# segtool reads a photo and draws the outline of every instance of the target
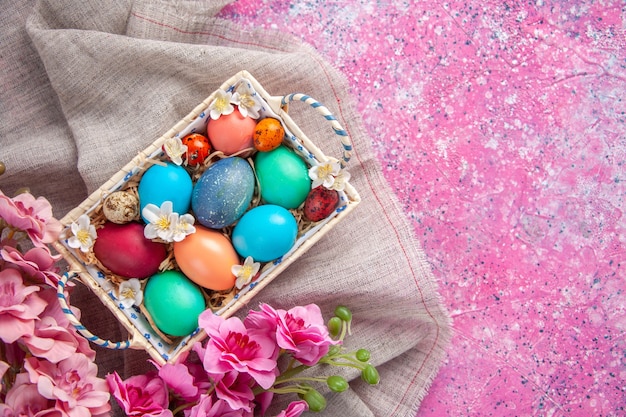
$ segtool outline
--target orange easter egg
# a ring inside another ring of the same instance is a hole
[[[239,258],[228,238],[222,232],[196,225],[196,232],[189,235],[182,241],[174,243],[174,256],[181,271],[192,281],[205,288],[217,291],[228,290],[234,286],[236,278],[231,271],[231,267],[240,263]]]
[[[210,119],[207,125],[207,134],[212,145],[215,150],[220,151],[227,155],[231,155],[248,148],[253,148],[253,136],[256,124],[256,120],[248,116],[243,117],[237,108],[233,112],[227,115],[222,115],[217,119]]]
[[[278,147],[282,143],[285,133],[284,129],[278,119],[268,117],[259,121],[256,126],[253,138],[255,148],[259,151],[264,152],[270,151]]]

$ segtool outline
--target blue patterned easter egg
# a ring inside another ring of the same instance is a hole
[[[254,173],[250,165],[245,159],[238,157],[231,157],[220,160],[209,166],[199,179],[194,187],[191,200],[193,211],[199,223],[209,228],[218,229],[231,225],[241,217],[248,207],[253,196],[255,181]]]

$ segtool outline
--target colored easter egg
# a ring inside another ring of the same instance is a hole
[[[103,214],[107,220],[120,224],[124,224],[136,219],[139,213],[139,202],[137,196],[133,193],[126,191],[118,191],[110,194],[103,201],[102,208]]]
[[[138,187],[138,192],[141,212],[147,204],[154,204],[159,208],[164,201],[171,201],[173,206],[173,211],[180,214],[184,214],[188,212],[191,204],[191,196],[193,188],[193,184],[190,176],[184,168],[168,161],[165,165],[156,164],[147,169],[140,181]]]
[[[97,238],[93,247],[94,256],[108,269],[113,273],[126,278],[145,278],[157,272],[161,263],[166,257],[166,244],[152,241],[144,237],[144,225],[137,222],[132,222],[124,224],[118,224],[111,222],[106,222],[101,228],[97,229]]]
[[[256,124],[255,120],[248,116],[243,117],[236,107],[233,112],[227,115],[222,115],[217,119],[210,119],[207,124],[207,135],[214,149],[222,152],[227,155],[232,155],[242,150],[249,148],[253,148],[253,136]]]
[[[339,195],[336,190],[328,189],[322,186],[320,186],[311,190],[304,203],[304,216],[311,221],[319,221],[329,216],[335,209],[339,201]]]
[[[178,271],[170,270],[151,276],[147,281],[144,291],[144,306],[148,312],[152,321],[162,333],[173,336],[186,336],[198,328],[198,317],[206,308],[206,303],[201,289]]]
[[[295,243],[298,230],[297,223],[293,215],[285,208],[275,205],[263,205],[256,207],[245,213],[233,229],[232,242],[235,250],[243,257],[251,256],[256,262],[267,262],[279,258],[288,252]]]
[[[198,222],[207,227],[217,229],[230,225],[240,218],[248,207],[252,199],[255,185],[255,179],[253,171],[249,164],[245,159],[237,157],[231,157],[220,160],[209,166],[199,179],[194,187],[191,198],[192,208]]]
[[[211,147],[207,137],[199,133],[192,133],[185,136],[182,140],[183,145],[187,146],[187,151],[185,156],[188,166],[195,166],[203,163],[210,153]]]
[[[199,285],[205,288],[218,291],[227,290],[233,287],[236,279],[231,270],[232,266],[241,263],[229,239],[223,233],[197,225],[196,232],[187,236],[184,240],[174,243],[174,256],[181,271],[190,279]]]
[[[283,145],[269,152],[258,152],[255,156],[255,167],[260,186],[261,197],[268,204],[278,205],[288,209],[297,208],[304,202],[311,188],[311,180],[308,174],[308,167],[302,158],[297,154]]]
[[[255,128],[253,139],[255,149],[262,152],[267,152],[277,148],[282,143],[285,133],[285,131],[282,125],[278,119],[268,117],[263,119],[258,122]]]

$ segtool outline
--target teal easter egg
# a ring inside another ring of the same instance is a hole
[[[258,152],[255,157],[255,167],[260,186],[261,196],[264,201],[268,204],[273,204],[289,209],[297,208],[304,202],[311,188],[311,181],[308,174],[308,167],[302,158],[293,151],[282,145],[277,148],[268,152]]]
[[[164,201],[171,201],[173,205],[173,211],[180,214],[184,214],[188,212],[190,207],[193,185],[191,177],[183,167],[169,162],[164,166],[156,164],[146,170],[139,183],[138,192],[141,212],[147,204],[154,204],[159,208]]]
[[[251,256],[255,261],[266,262],[276,259],[286,254],[295,244],[298,230],[297,223],[293,215],[286,209],[277,205],[262,205],[254,208],[244,214],[234,228],[231,239],[235,250],[243,257]]]
[[[209,228],[218,229],[231,225],[241,217],[250,204],[253,196],[255,181],[254,173],[250,165],[245,159],[238,157],[233,157],[220,160],[209,166],[196,183],[192,193],[191,202],[193,211],[199,223]]]
[[[198,326],[198,316],[207,308],[202,290],[179,271],[169,270],[154,275],[149,278],[144,289],[144,306],[150,315],[153,322],[161,332],[173,336],[185,336],[193,332]]]

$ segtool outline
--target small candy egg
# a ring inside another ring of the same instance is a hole
[[[230,157],[218,161],[209,166],[196,183],[192,193],[192,208],[199,223],[210,228],[219,229],[232,224],[241,217],[250,204],[254,193],[255,179],[253,171],[249,164],[245,159],[237,157]]]
[[[243,117],[237,108],[233,112],[227,115],[222,115],[217,119],[209,119],[207,126],[207,135],[214,149],[221,151],[226,155],[231,155],[248,148],[253,148],[253,136],[256,124],[255,120],[248,116]]]
[[[236,278],[231,271],[232,266],[240,263],[238,256],[228,238],[220,232],[197,225],[196,232],[187,236],[184,240],[174,243],[174,256],[181,271],[190,279],[199,285],[205,288],[218,291],[227,290],[233,287]]]
[[[203,163],[210,153],[211,147],[207,137],[198,133],[191,133],[183,138],[182,141],[183,145],[187,146],[187,151],[185,155],[188,166],[195,166]]]
[[[201,289],[190,281],[181,272],[170,270],[152,276],[148,279],[144,291],[144,305],[154,323],[161,332],[173,336],[186,336],[198,328],[198,317],[206,308],[206,303]]]
[[[304,202],[311,188],[311,180],[308,174],[308,167],[302,158],[293,151],[282,145],[277,148],[268,152],[260,152],[255,155],[255,167],[260,186],[261,197],[266,203],[278,205],[288,209],[297,208]]]
[[[141,179],[138,186],[138,192],[141,212],[147,204],[154,204],[159,208],[164,201],[171,201],[173,205],[173,211],[180,214],[184,214],[188,212],[191,204],[191,196],[193,188],[192,180],[190,176],[184,168],[168,161],[165,165],[155,164],[146,170]]]
[[[335,190],[328,189],[322,186],[320,186],[311,190],[304,203],[304,214],[307,219],[311,221],[319,221],[329,216],[335,209],[339,201],[339,193]]]
[[[254,146],[258,151],[265,152],[275,149],[282,143],[285,133],[283,126],[278,119],[268,117],[259,121],[256,126],[253,138]]]
[[[103,213],[106,218],[114,223],[121,224],[127,223],[135,219],[139,213],[139,200],[135,194],[125,191],[118,191],[111,194],[104,199],[102,206]]]
[[[118,224],[106,221],[102,228],[97,229],[97,238],[93,247],[94,256],[107,268],[113,273],[126,278],[145,278],[157,272],[161,263],[166,257],[166,244],[152,241],[144,237],[144,225],[137,222],[132,222],[124,224]]]
[[[235,250],[243,257],[251,256],[256,262],[267,262],[283,256],[292,248],[296,240],[298,229],[297,223],[292,213],[282,207],[275,205],[264,205],[256,207],[245,213],[233,229],[232,240]]]

